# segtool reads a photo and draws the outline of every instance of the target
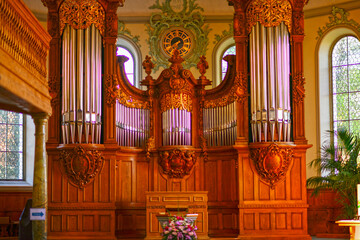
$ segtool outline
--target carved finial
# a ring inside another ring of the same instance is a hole
[[[151,72],[154,67],[154,65],[152,61],[151,60],[151,56],[150,58],[147,54],[145,58],[145,59],[142,64],[143,68],[144,68],[147,75],[145,78],[146,79],[152,79],[151,75],[150,77]]]
[[[173,54],[169,60],[167,60],[173,64],[181,64],[184,60],[180,55],[178,48],[177,50],[176,48],[173,52]]]
[[[200,57],[200,60],[198,64],[197,65],[198,70],[199,68],[200,75],[201,73],[200,79],[205,79],[207,78],[203,75],[206,73],[206,69],[210,68],[209,67],[207,60],[206,62],[206,58],[204,55]]]

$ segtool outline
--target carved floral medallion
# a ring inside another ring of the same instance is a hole
[[[194,151],[175,149],[174,150],[164,151],[160,153],[159,165],[160,165],[162,169],[164,174],[168,175],[171,178],[181,178],[189,174],[193,167],[196,161],[195,151],[194,153]]]
[[[279,182],[285,178],[287,172],[291,162],[292,161],[293,151],[291,147],[287,147],[279,146],[273,143],[267,147],[260,147],[255,149],[251,149],[250,156],[255,166],[256,170],[262,181],[270,185],[272,189]]]
[[[77,146],[73,149],[61,150],[60,160],[64,170],[71,184],[75,185],[81,189],[93,181],[98,174],[101,170],[103,166],[104,158],[100,152],[96,150],[86,150],[81,146]]]

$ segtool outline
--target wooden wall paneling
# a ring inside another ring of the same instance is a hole
[[[32,198],[32,192],[30,191],[21,191],[17,192],[7,191],[3,191],[5,192],[0,192],[0,217],[10,217],[11,222],[12,221],[19,221],[19,218],[25,206],[28,199]]]

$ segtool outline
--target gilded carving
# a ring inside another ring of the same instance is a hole
[[[191,96],[185,93],[167,93],[162,96],[162,97],[160,101],[160,106],[161,112],[164,112],[169,109],[173,109],[176,108],[181,110],[185,110],[191,113],[193,105],[192,104],[192,100]]]
[[[145,59],[142,64],[144,70],[147,75],[144,79],[148,81],[154,79],[151,76],[152,69],[153,69],[155,65],[153,63],[151,60],[151,56],[150,58],[147,54],[145,58]]]
[[[251,149],[250,156],[255,166],[257,172],[261,179],[268,184],[269,184],[272,189],[277,183],[285,178],[287,172],[291,162],[292,161],[293,151],[291,147],[280,147],[274,143],[266,147],[262,147]]]
[[[249,5],[246,10],[247,24],[247,28],[248,32],[251,32],[251,28],[258,22],[266,27],[274,27],[280,25],[281,22],[284,22],[288,29],[291,34],[292,26],[292,10],[290,2],[287,0],[253,0]]]
[[[304,88],[305,82],[305,78],[304,78],[302,73],[298,73],[296,74],[295,74],[292,80],[292,84],[293,100],[296,103],[301,103],[304,101],[305,93],[305,86]]]
[[[304,15],[303,11],[299,12],[293,12],[293,35],[303,35],[304,33]]]
[[[109,106],[115,104],[117,96],[119,95],[119,86],[117,76],[114,74],[107,74],[105,78],[105,96],[106,102]]]
[[[117,22],[118,21],[117,17],[116,12],[114,13],[108,13],[106,16],[106,35],[109,37],[117,37],[118,33]]]
[[[60,159],[63,166],[65,172],[71,184],[80,188],[80,190],[93,181],[98,174],[101,170],[104,162],[104,158],[100,152],[96,150],[86,150],[81,146],[76,146],[75,148],[66,150],[61,150]]]
[[[333,6],[331,15],[329,18],[329,23],[326,23],[326,25],[318,29],[318,37],[315,39],[318,39],[322,37],[328,30],[337,25],[347,25],[355,29],[359,32],[360,32],[360,24],[358,23],[354,20],[353,19],[349,20],[348,19],[348,15],[349,17],[350,13],[343,9]]]
[[[200,60],[197,65],[198,70],[199,68],[200,75],[201,73],[200,79],[205,80],[206,80],[206,77],[203,75],[206,73],[206,69],[210,68],[209,67],[207,60],[206,62],[206,57],[201,55]]]
[[[136,99],[135,100],[132,96],[128,96],[125,92],[121,91],[119,91],[119,93],[117,96],[118,101],[123,105],[130,108],[148,109],[150,108],[150,103],[148,102],[143,101]]]
[[[174,149],[170,151],[165,151],[160,153],[159,165],[162,167],[163,173],[167,175],[171,178],[181,178],[189,174],[193,167],[196,161],[196,157],[194,151],[175,149]]]
[[[241,103],[243,103],[247,100],[249,95],[248,92],[247,86],[248,82],[248,76],[244,72],[240,72],[236,74],[234,83],[231,88],[228,94],[225,95],[219,98],[208,100],[210,101],[205,101],[204,106],[204,108],[208,108],[221,107],[225,106],[235,101],[237,101]]]
[[[65,0],[61,5],[59,10],[60,24],[60,33],[62,33],[64,29],[66,24],[70,25],[73,29],[84,29],[88,28],[93,23],[100,32],[102,36],[104,36],[105,24],[105,12],[103,8],[99,2],[95,0],[84,0],[80,1],[72,0]],[[114,30],[117,31],[117,29]]]

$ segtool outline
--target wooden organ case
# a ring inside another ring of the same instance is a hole
[[[307,220],[305,155],[308,145],[304,135],[304,89],[302,45],[304,35],[303,10],[306,0],[228,0],[234,7],[234,37],[236,44],[236,56],[225,57],[229,67],[224,81],[216,89],[204,90],[210,82],[204,75],[207,68],[205,57],[199,59],[200,76],[196,79],[192,73],[181,65],[182,59],[176,50],[169,60],[172,65],[161,73],[158,79],[151,78],[152,61],[148,56],[142,64],[147,75],[141,83],[147,87],[145,92],[130,85],[124,70],[125,56],[116,57],[117,17],[116,12],[123,0],[42,0],[48,8],[48,30],[52,37],[50,48],[49,82],[53,113],[49,121],[49,131],[47,147],[48,157],[48,239],[141,239],[146,237],[146,192],[207,192],[207,224],[209,237],[251,239],[311,239],[307,232]]]

